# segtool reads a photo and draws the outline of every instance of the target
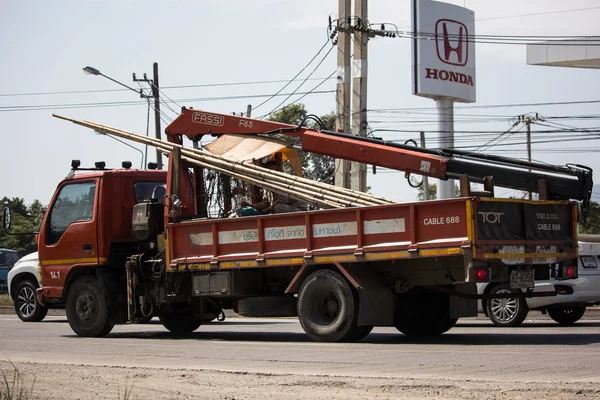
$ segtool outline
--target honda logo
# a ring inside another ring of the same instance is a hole
[[[438,58],[444,63],[457,66],[465,66],[468,60],[468,31],[466,25],[460,22],[448,19],[441,19],[436,22],[435,31]]]

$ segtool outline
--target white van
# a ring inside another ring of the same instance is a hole
[[[511,327],[518,326],[526,319],[529,310],[538,310],[548,314],[552,319],[562,325],[570,325],[579,320],[584,314],[587,306],[600,304],[600,243],[585,242],[579,241],[579,248],[578,279],[562,281],[553,279],[536,282],[534,292],[541,292],[556,291],[558,295],[547,297],[519,298],[503,298],[482,300],[478,302],[479,311],[485,313],[495,325]],[[478,284],[478,293],[506,293],[515,292],[507,284]]]

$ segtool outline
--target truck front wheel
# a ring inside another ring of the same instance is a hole
[[[105,336],[111,331],[114,326],[110,318],[104,291],[103,287],[97,279],[91,276],[84,276],[77,279],[73,284],[67,295],[66,312],[68,321],[73,331],[79,336],[92,337],[101,337]]]
[[[298,314],[300,322],[307,335],[316,341],[333,342],[358,340],[369,333],[372,327],[357,326],[358,312],[358,297],[348,283],[339,273],[329,270],[319,270],[314,272],[305,279],[299,291],[298,304]]]

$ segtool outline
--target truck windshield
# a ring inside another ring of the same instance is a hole
[[[94,180],[89,182],[73,183],[64,186],[60,191],[50,213],[50,221],[48,241],[47,244],[56,244],[60,238],[68,227],[70,225],[75,222],[85,221],[89,221],[93,220],[96,185]]]

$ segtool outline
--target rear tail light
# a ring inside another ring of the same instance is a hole
[[[568,265],[568,266],[562,265],[560,271],[560,278],[563,279],[574,279],[578,277],[578,273],[577,266]]]
[[[475,281],[485,281],[489,280],[490,274],[489,268],[474,268],[473,273],[473,275],[475,279]]]

